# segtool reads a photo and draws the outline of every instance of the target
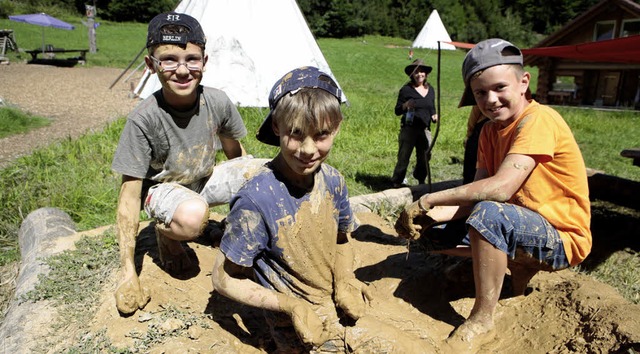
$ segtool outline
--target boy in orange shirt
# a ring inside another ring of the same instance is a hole
[[[514,295],[523,295],[528,282],[539,270],[555,271],[579,264],[591,251],[590,208],[587,178],[583,158],[569,127],[556,111],[527,98],[530,74],[523,69],[521,51],[512,44],[501,39],[489,39],[478,43],[466,56],[462,67],[465,89],[460,105],[464,106],[476,104],[484,115],[490,119],[483,127],[480,135],[477,168],[473,183],[423,196],[405,208],[395,226],[400,236],[416,239],[428,250],[450,255],[472,257],[476,297],[474,305],[467,320],[450,335],[448,342],[468,344],[488,338],[494,326],[493,316],[507,268],[511,271]]]

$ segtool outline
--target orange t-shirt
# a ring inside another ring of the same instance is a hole
[[[592,242],[590,227],[590,204],[586,169],[581,153],[570,129],[562,117],[552,108],[542,105],[532,100],[523,113],[513,123],[506,127],[490,121],[484,126],[480,137],[477,167],[487,169],[489,175],[494,175],[508,154],[521,154],[531,156],[538,164],[518,191],[510,198],[509,202],[538,212],[556,228],[562,240],[569,263],[573,266],[584,260],[591,250]]]
[[[483,115],[477,105],[473,106],[467,121],[467,128],[466,139],[470,138],[473,132],[476,125],[486,119],[487,119],[487,117]]]

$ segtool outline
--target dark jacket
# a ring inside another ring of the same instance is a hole
[[[432,115],[436,114],[435,103],[435,89],[429,84],[427,84],[429,88],[427,95],[423,97],[415,90],[410,82],[401,87],[399,92],[395,109],[395,114],[399,116],[402,115],[401,124],[403,127],[405,123],[406,110],[403,109],[402,105],[407,101],[411,99],[415,100],[415,113],[413,126],[422,130],[425,127],[430,128],[431,120]]]

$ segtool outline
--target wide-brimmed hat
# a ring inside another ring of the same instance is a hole
[[[340,102],[342,96],[342,92],[334,80],[327,74],[312,66],[307,66],[294,69],[286,74],[276,82],[271,91],[269,97],[269,105],[270,111],[260,127],[256,136],[258,140],[266,144],[276,146],[280,146],[279,137],[275,135],[272,126],[272,114],[278,102],[287,93],[295,94],[303,88],[316,88],[321,89],[331,94]]]
[[[423,71],[427,74],[428,74],[432,71],[432,67],[425,64],[423,60],[421,59],[417,59],[412,62],[412,63],[407,66],[406,66],[404,70],[407,76],[411,76],[415,73],[419,71]]]
[[[523,65],[523,59],[521,51],[516,46],[509,42],[498,38],[493,38],[478,42],[466,55],[462,67],[462,74],[465,85],[465,90],[461,99],[458,107],[468,106],[477,104],[469,85],[470,78],[477,72],[493,66],[507,64],[516,64]]]

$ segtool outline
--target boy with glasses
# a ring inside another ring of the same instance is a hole
[[[244,157],[245,151],[239,140],[246,135],[246,128],[236,108],[223,91],[200,85],[208,57],[205,53],[205,35],[197,20],[185,14],[171,12],[158,15],[149,22],[147,41],[148,54],[145,59],[148,70],[157,74],[162,88],[143,101],[129,114],[112,163],[112,169],[123,175],[117,210],[117,236],[120,248],[122,278],[115,293],[117,309],[124,314],[130,314],[149,303],[150,294],[140,283],[134,262],[134,254],[139,225],[139,212],[142,207],[150,218],[154,218],[160,262],[164,270],[175,273],[191,269],[191,262],[180,242],[193,240],[201,234],[208,223],[210,205],[225,204],[245,180],[247,170],[263,161]],[[229,161],[216,167],[216,151],[220,146]]]

